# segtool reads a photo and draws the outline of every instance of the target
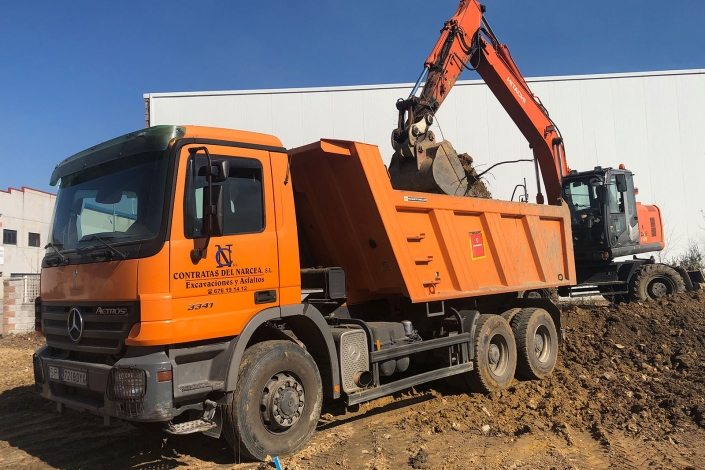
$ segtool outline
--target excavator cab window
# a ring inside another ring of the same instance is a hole
[[[584,177],[564,180],[563,185],[563,197],[570,209],[574,249],[581,251],[603,251],[605,244],[605,232],[604,225],[605,219],[603,215],[605,198],[603,181],[599,176],[589,175]]]

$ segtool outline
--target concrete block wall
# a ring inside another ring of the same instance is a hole
[[[34,331],[34,303],[29,303],[25,304],[23,301],[24,293],[24,278],[8,278],[3,280],[3,304],[2,327],[2,335],[17,334],[28,333]]]

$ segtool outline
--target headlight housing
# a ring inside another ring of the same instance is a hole
[[[134,402],[141,401],[146,392],[146,373],[143,369],[131,368],[113,368],[108,378],[107,395],[111,401],[120,402]]]

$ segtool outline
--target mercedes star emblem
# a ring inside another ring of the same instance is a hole
[[[84,325],[82,316],[79,310],[74,306],[70,311],[68,317],[67,323],[68,333],[70,338],[74,343],[78,343],[82,337]]]

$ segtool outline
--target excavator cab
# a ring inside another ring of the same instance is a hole
[[[618,169],[597,167],[593,170],[584,172],[571,171],[563,180],[562,185],[563,198],[570,208],[575,255],[576,259],[591,260],[610,260],[615,257],[643,252],[640,246],[641,239],[632,172],[622,168]]]

